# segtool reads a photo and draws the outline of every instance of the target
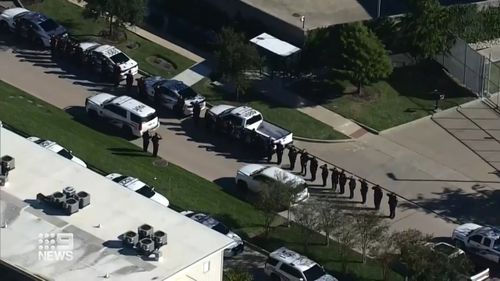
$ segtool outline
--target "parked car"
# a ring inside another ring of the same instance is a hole
[[[261,113],[253,108],[246,106],[235,107],[231,105],[218,105],[211,108],[205,112],[205,118],[208,126],[214,128],[218,131],[229,134],[247,144],[254,143],[254,144],[258,143],[262,146],[268,145],[270,138],[275,144],[280,143],[284,146],[293,142],[293,134],[285,129],[271,123],[264,121]],[[229,130],[229,123],[233,129],[234,130]],[[254,140],[253,138],[258,138]]]
[[[12,9],[7,9],[3,11],[0,15],[0,31],[9,31],[13,32],[15,29],[15,23],[16,19],[17,19],[30,12],[30,11],[24,8],[10,8]]]
[[[113,73],[115,66],[119,67],[121,71],[121,78],[125,80],[127,73],[131,72],[132,75],[136,75],[139,69],[136,61],[132,59],[116,47],[109,45],[101,45],[97,43],[93,42],[85,42],[80,44],[81,49],[82,48],[84,55],[91,63],[95,72],[99,74],[102,70],[102,66],[101,66],[103,62],[107,64],[108,73]]]
[[[295,203],[306,201],[310,196],[308,190],[307,185],[304,179],[294,174],[274,166],[265,166],[258,164],[250,164],[243,167],[238,170],[235,179],[237,186],[242,189],[247,189],[258,194],[266,185],[276,182],[280,182],[293,188],[296,189],[296,194],[294,202]]]
[[[66,158],[84,167],[87,167],[86,163],[79,158],[73,155],[71,151],[66,149],[60,145],[53,141],[47,140],[32,136],[33,137],[28,137],[27,139],[41,146],[42,147],[54,152],[65,158]]]
[[[21,37],[32,41],[38,45],[44,47],[50,47],[50,41],[52,36],[67,36],[67,30],[61,25],[50,18],[40,13],[36,12],[29,12],[16,17],[15,20],[15,29],[16,35]]]
[[[184,211],[180,213],[210,228],[226,236],[234,241],[234,242],[224,250],[224,257],[231,257],[243,252],[244,248],[244,243],[242,239],[238,235],[233,232],[225,225],[214,218],[210,216],[203,213],[196,213],[192,211]]]
[[[157,129],[160,124],[155,109],[148,106],[128,96],[120,96],[118,97],[110,94],[102,93],[87,98],[85,104],[86,111],[91,118],[104,118],[109,121],[112,125],[116,126],[122,129],[126,135],[132,135],[140,137],[144,132]]]
[[[452,238],[456,245],[474,254],[496,263],[500,264],[500,228],[489,226],[483,226],[473,223],[466,223],[455,228],[452,235]]]
[[[118,173],[111,173],[105,177],[115,182],[128,189],[138,193],[166,207],[170,206],[169,205],[169,200],[162,195],[154,191],[154,187],[150,186],[136,178],[129,176],[125,176]]]
[[[181,81],[171,79],[167,79],[160,76],[154,76],[150,77],[141,77],[144,87],[140,92],[146,95],[147,100],[154,101],[159,100],[161,105],[173,111],[180,97],[184,98],[184,106],[181,113],[185,115],[191,115],[193,112],[193,106],[195,102],[199,102],[202,110],[206,107],[205,98]]]
[[[338,281],[335,277],[325,272],[324,268],[310,259],[284,247],[282,247],[269,254],[269,256],[265,264],[264,270],[266,274],[271,277],[271,280],[308,281]]]

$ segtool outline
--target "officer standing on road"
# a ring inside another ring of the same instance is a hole
[[[280,142],[279,141],[276,145],[277,164],[280,165],[281,165],[283,153],[284,151],[284,147],[282,143]]]
[[[135,80],[137,81],[137,87],[139,98],[146,98],[145,85],[144,79],[143,78],[139,78]],[[156,89],[154,89],[154,92],[156,92]]]
[[[375,186],[371,188],[374,192],[374,206],[376,210],[378,210],[380,209],[380,205],[383,195],[383,193],[381,187],[378,185]]]
[[[352,174],[349,178],[349,191],[350,191],[349,195],[349,199],[352,199],[354,195],[354,191],[356,187],[356,180],[354,178]]]
[[[334,167],[335,168],[331,169],[332,173],[331,175],[332,189],[335,193],[338,184],[339,182],[339,171]]]
[[[270,163],[272,159],[272,157],[274,153],[274,140],[273,138],[269,138],[268,142],[266,146],[267,162]]]
[[[290,144],[288,147],[288,156],[290,164],[290,170],[292,170],[293,172],[294,169],[297,156],[297,150],[294,146]]]
[[[101,62],[101,79],[104,81],[108,79],[109,73],[108,62],[104,59],[102,59]]]
[[[301,153],[300,158],[301,170],[300,174],[304,176],[305,177],[307,173],[307,163],[309,159],[309,157],[307,152],[304,148],[300,153]]]
[[[114,85],[116,87],[118,87],[120,83],[122,78],[121,74],[121,70],[119,66],[118,65],[114,65],[113,71]]]
[[[146,152],[148,151],[149,141],[150,143],[151,136],[149,132],[150,131],[147,131],[142,134],[143,146],[143,151]]]
[[[364,204],[366,203],[366,199],[368,190],[368,185],[365,179],[361,179],[360,182],[361,186],[360,191],[362,199],[362,204]]]
[[[162,139],[161,135],[156,132],[152,138],[151,139],[153,146],[153,157],[156,157],[158,154],[159,145],[159,141]]]
[[[393,219],[395,218],[395,214],[396,208],[398,202],[397,197],[394,193],[390,192],[392,193],[387,194],[388,198],[388,203],[390,211],[390,213],[389,218]]]
[[[329,173],[327,164],[324,164],[320,166],[322,179],[322,186],[325,187],[326,185],[327,180],[328,176]]]
[[[176,108],[177,113],[179,116],[183,116],[184,112],[183,113],[185,102],[184,98],[185,97],[181,96],[177,99],[177,102],[175,106]]]
[[[84,59],[84,55],[83,50],[80,46],[76,45],[75,50],[75,59],[77,63],[78,66],[83,66],[85,61]]]
[[[128,94],[130,93],[133,85],[133,79],[134,81],[133,76],[131,70],[129,70],[129,71],[126,75],[126,90]]]
[[[52,56],[53,57],[55,57],[56,48],[57,44],[57,39],[56,39],[57,37],[53,35],[52,35],[50,39],[50,48]]]
[[[339,176],[339,185],[340,189],[339,192],[340,194],[344,194],[345,190],[345,186],[347,182],[347,178],[345,173],[344,170],[341,170],[341,172]]]
[[[198,125],[199,120],[201,111],[201,106],[199,102],[194,102],[193,107],[193,120],[195,125]]]
[[[312,156],[310,159],[310,166],[311,180],[313,183],[316,179],[316,175],[318,167],[318,161],[315,156]]]

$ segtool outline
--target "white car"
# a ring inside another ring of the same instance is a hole
[[[217,220],[212,217],[202,213],[196,213],[192,211],[184,211],[180,213],[220,233],[224,235],[233,240],[233,243],[224,250],[224,257],[231,257],[243,252],[244,248],[244,244],[242,239],[236,234],[223,224]]]
[[[128,189],[138,193],[166,207],[170,206],[169,205],[169,200],[162,195],[154,191],[154,188],[150,186],[136,178],[122,175],[118,173],[111,173],[105,177],[115,182]]]
[[[87,167],[86,163],[77,157],[74,156],[71,151],[68,150],[53,141],[47,140],[32,136],[33,137],[28,137],[27,139],[41,146],[42,147],[54,152],[65,158],[66,158],[84,167]]]
[[[307,185],[304,179],[296,175],[277,167],[271,166],[265,166],[257,164],[250,164],[239,169],[235,177],[236,183],[239,188],[248,189],[253,192],[260,192],[266,185],[278,182],[288,185],[292,188],[297,189],[296,197],[293,203],[297,203],[305,201],[309,198],[309,194]]]
[[[120,67],[122,79],[126,78],[126,74],[130,71],[132,75],[136,75],[139,69],[136,61],[132,59],[116,47],[109,45],[95,45],[95,42],[87,42],[83,46],[80,43],[80,47],[86,47],[84,53],[91,60],[96,71],[99,72],[101,71],[101,65],[103,61],[107,63],[109,73],[113,73],[115,64]]]
[[[466,223],[455,228],[452,235],[452,239],[459,247],[464,248],[470,252],[493,262],[500,264],[500,227],[483,226],[472,223]]]
[[[0,15],[0,30],[3,30],[8,31],[6,30],[14,31],[15,27],[15,22],[16,18],[22,17],[24,15],[30,12],[29,10],[22,8],[10,8],[12,9],[7,9],[3,11]]]
[[[271,280],[305,281],[338,281],[335,277],[325,272],[324,268],[312,260],[284,247],[282,247],[269,254],[269,256],[265,264],[264,270],[266,274],[271,277]]]

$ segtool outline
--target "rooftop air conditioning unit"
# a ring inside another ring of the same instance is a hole
[[[140,239],[146,238],[150,238],[153,234],[153,230],[154,231],[153,227],[147,224],[144,224],[138,227],[139,240]]]
[[[136,246],[139,240],[138,234],[133,231],[127,231],[123,236],[123,243],[125,247],[127,247],[132,248]]]
[[[148,255],[151,254],[155,249],[154,245],[155,246],[154,242],[151,238],[147,237],[142,239],[141,239],[138,244],[138,250],[145,255]]]

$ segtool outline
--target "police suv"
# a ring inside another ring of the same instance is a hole
[[[32,40],[38,45],[45,47],[50,47],[50,41],[52,36],[67,36],[67,32],[64,27],[53,20],[44,15],[40,13],[34,12],[28,12],[21,15],[15,18],[15,25],[16,35],[20,36],[25,39]]]
[[[30,12],[29,10],[22,8],[10,8],[12,9],[7,9],[3,11],[0,15],[0,31],[14,31],[15,27],[15,20]]]
[[[202,224],[224,235],[233,240],[233,241],[224,251],[224,257],[231,257],[243,252],[244,248],[244,244],[242,239],[238,235],[233,232],[226,226],[217,220],[210,216],[202,213],[196,213],[192,211],[184,211],[180,213],[192,219],[197,222]]]
[[[500,264],[500,227],[483,226],[472,223],[467,223],[457,227],[453,232],[452,237],[453,241],[460,247],[465,249],[472,253],[494,262]]]
[[[167,79],[160,76],[154,76],[152,77],[142,77],[144,88],[140,92],[146,95],[147,98],[152,101],[159,99],[160,104],[171,110],[175,108],[175,107],[180,97],[184,98],[184,108],[181,109],[184,115],[191,115],[193,112],[194,103],[196,102],[200,104],[201,110],[205,109],[205,98],[181,81],[171,79]]]
[[[138,72],[139,68],[137,62],[132,59],[116,47],[108,45],[101,45],[97,43],[93,42],[80,42],[80,47],[83,51],[84,55],[92,64],[96,72],[100,72],[102,69],[101,63],[105,62],[108,67],[108,73],[113,73],[115,65],[119,67],[121,71],[121,76],[123,80],[126,76],[126,74],[130,72],[135,76]]]
[[[265,265],[265,273],[274,281],[286,280],[295,281],[338,281],[337,279],[325,272],[324,268],[308,258],[284,247],[282,247],[270,253]]]
[[[120,96],[118,97],[110,94],[102,93],[87,98],[85,102],[85,107],[88,115],[92,118],[103,118],[108,120],[112,124],[122,129],[126,135],[142,136],[144,132],[157,129],[159,126],[159,121],[155,110],[148,106],[128,96]]]

